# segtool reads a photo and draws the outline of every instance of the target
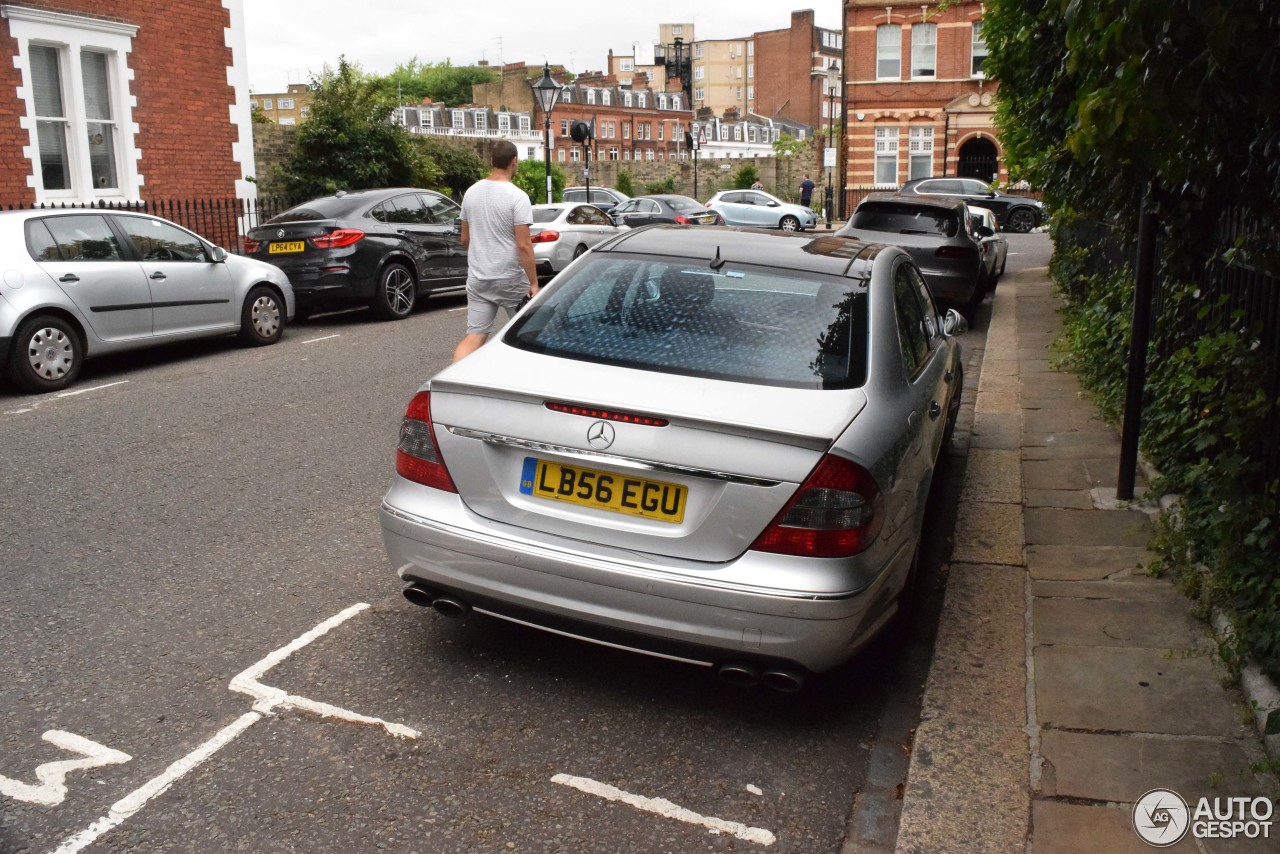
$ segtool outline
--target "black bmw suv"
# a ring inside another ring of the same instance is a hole
[[[962,200],[969,205],[987,208],[994,212],[1001,227],[1006,230],[1017,233],[1026,233],[1042,224],[1046,218],[1042,202],[1025,197],[1006,194],[989,188],[982,180],[966,178],[923,178],[909,181],[901,186],[898,194],[913,196],[936,196]]]
[[[425,189],[392,188],[346,192],[315,199],[287,210],[247,233],[245,254],[279,266],[289,278],[297,299],[297,319],[304,319],[319,308],[367,304],[378,317],[391,321],[409,316],[419,297],[465,288],[467,272],[466,254],[461,244],[460,207],[446,196]]]

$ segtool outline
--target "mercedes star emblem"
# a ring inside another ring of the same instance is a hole
[[[587,439],[589,444],[593,449],[601,450],[609,448],[615,440],[615,431],[610,423],[603,421],[596,421],[588,428]]]

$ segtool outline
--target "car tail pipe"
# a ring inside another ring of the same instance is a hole
[[[443,616],[459,619],[469,616],[472,610],[471,606],[461,598],[432,589],[417,582],[412,582],[404,587],[402,593],[409,602],[420,607],[430,607]]]

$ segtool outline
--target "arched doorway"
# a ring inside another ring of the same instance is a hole
[[[983,137],[975,137],[965,142],[960,148],[958,154],[958,177],[978,179],[988,183],[996,180],[998,172],[998,159],[996,146],[990,139]]]

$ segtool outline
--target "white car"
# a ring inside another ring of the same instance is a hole
[[[766,192],[757,190],[724,190],[717,193],[706,203],[708,208],[718,211],[729,225],[762,228],[777,228],[787,231],[801,231],[816,227],[818,220],[816,213],[807,207],[786,202]]]
[[[999,225],[997,215],[990,209],[970,205],[969,210],[975,232],[978,227],[984,225],[993,231],[990,235],[981,237],[988,290],[994,291],[999,280],[1006,270],[1008,247],[1007,240]]]
[[[561,271],[572,261],[599,243],[625,230],[615,225],[609,217],[592,204],[568,202],[534,205],[531,235],[539,278],[549,277]]]

